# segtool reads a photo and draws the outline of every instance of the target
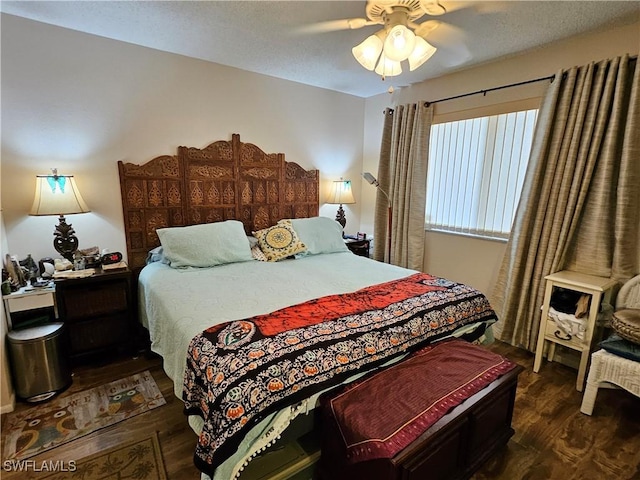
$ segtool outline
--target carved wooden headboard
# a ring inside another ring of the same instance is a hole
[[[217,141],[202,149],[191,147],[179,147],[176,155],[159,156],[142,165],[118,162],[129,266],[136,272],[145,265],[147,252],[160,244],[155,230],[159,228],[207,223],[234,219],[242,221],[247,233],[271,226],[283,218],[305,218],[319,215],[319,171],[305,170],[296,163],[286,162],[283,153],[267,154],[253,144],[241,142],[239,134],[233,134],[231,141]]]

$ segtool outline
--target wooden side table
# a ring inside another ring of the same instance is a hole
[[[359,240],[355,239],[345,238],[345,243],[351,252],[355,254],[360,256],[369,257],[370,241],[369,239]]]
[[[610,303],[612,288],[618,283],[611,279],[568,271],[561,271],[545,276],[546,284],[545,293],[533,371],[537,373],[541,367],[542,359],[546,342],[550,342],[547,357],[548,361],[553,361],[556,344],[581,352],[581,356],[576,384],[576,390],[582,391],[597,324],[597,319],[602,299]],[[586,330],[582,339],[576,336],[564,333],[549,316],[549,311],[552,294],[555,288],[563,288],[590,295],[590,305],[586,321]]]
[[[108,272],[98,269],[92,276],[56,280],[56,294],[59,316],[66,326],[69,334],[71,358],[75,359],[118,349],[131,352],[135,346],[135,331],[133,306],[132,275],[129,269]]]

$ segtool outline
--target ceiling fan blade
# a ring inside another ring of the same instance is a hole
[[[472,8],[479,14],[496,12],[505,10],[509,7],[504,2],[480,0],[421,0],[420,3],[422,9],[430,16],[436,16],[464,9]]]
[[[354,18],[350,19],[343,19],[320,22],[313,24],[300,26],[295,30],[297,33],[306,34],[325,33],[343,30],[356,29],[371,25],[377,24],[377,22],[373,22],[363,18]]]
[[[442,50],[446,53],[446,57],[453,59],[450,61],[445,61],[452,66],[459,65],[465,62],[471,58],[471,54],[467,46],[467,38],[465,32],[459,28],[447,23],[435,20],[430,20],[418,25],[415,31],[416,35],[422,36],[426,40],[437,48]]]
[[[431,30],[428,36],[429,40],[442,45],[443,49],[447,45],[463,44],[466,43],[467,37],[464,31],[461,29],[448,23],[442,22],[437,22],[440,24]]]
[[[430,16],[438,16],[447,13],[448,9],[441,3],[437,0],[420,0],[420,6],[425,13]]]
[[[427,40],[427,36],[431,34],[431,32],[438,28],[441,24],[443,23],[437,20],[428,20],[430,21],[423,22],[419,24],[410,24],[411,27],[414,28],[414,33],[418,36],[422,37]]]

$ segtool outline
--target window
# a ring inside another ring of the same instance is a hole
[[[434,230],[463,233],[494,238],[508,238],[521,191],[530,151],[538,109],[432,125],[431,130],[427,187],[426,226],[428,230]]]

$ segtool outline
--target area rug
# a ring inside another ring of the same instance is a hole
[[[132,441],[81,459],[73,463],[67,463],[65,471],[59,471],[43,477],[37,476],[38,480],[116,480],[125,479],[148,480],[166,480],[167,476],[161,452],[159,441],[156,433],[146,438]]]
[[[165,404],[165,400],[149,370],[144,372],[91,389],[56,399],[33,407],[27,410],[8,414],[2,427],[4,440],[3,448],[3,460],[25,459],[98,430]]]

